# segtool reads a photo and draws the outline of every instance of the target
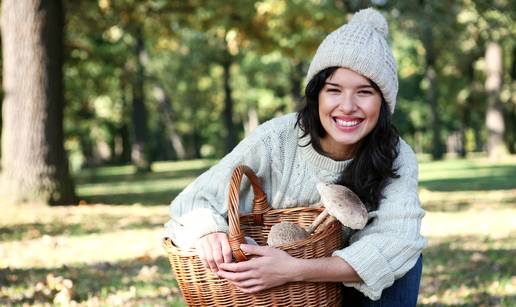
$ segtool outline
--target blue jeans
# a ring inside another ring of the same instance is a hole
[[[354,288],[344,287],[343,294],[343,306],[347,306],[382,307],[407,307],[416,306],[422,272],[422,255],[421,255],[413,268],[408,271],[403,277],[395,281],[392,286],[383,290],[381,298],[376,301],[370,299]]]

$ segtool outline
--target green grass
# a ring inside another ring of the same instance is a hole
[[[506,162],[494,164],[486,160],[481,159],[471,160],[460,160],[455,159],[429,163],[421,163],[420,168],[420,187],[435,191],[477,191],[500,190],[508,190],[516,188],[516,163],[510,160]]]
[[[150,174],[136,174],[134,167],[103,167],[84,170],[74,176],[82,205],[73,207],[45,207],[32,204],[1,205],[2,215],[0,222],[0,306],[75,304],[81,306],[183,306],[180,293],[163,251],[159,237],[163,225],[168,219],[168,203],[193,179],[212,165],[216,161],[199,160],[195,161],[154,163]],[[427,214],[423,221],[422,232],[429,240],[429,246],[424,253],[424,267],[419,306],[516,306],[516,156],[502,163],[492,163],[480,157],[465,160],[449,160],[434,162],[423,160],[420,164],[420,197]]]
[[[186,185],[192,181],[200,174],[216,162],[212,160],[193,160],[177,163],[157,162],[152,165],[152,173],[136,173],[136,169],[132,166],[114,167],[105,167],[85,170],[78,174],[76,180],[78,185],[77,189],[79,194],[83,200],[89,203],[122,204],[128,204],[141,203],[147,205],[161,205],[169,203]]]

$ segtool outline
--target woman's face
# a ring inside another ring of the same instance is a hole
[[[369,79],[351,70],[344,68],[338,68],[331,77],[327,79],[325,84],[319,94],[319,113],[320,121],[327,134],[321,141],[321,147],[330,157],[336,160],[342,160],[350,158],[354,148],[365,136],[369,134],[378,122],[382,100],[381,95],[372,85]]]

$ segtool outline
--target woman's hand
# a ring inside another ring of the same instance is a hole
[[[259,256],[246,261],[237,263],[223,263],[219,265],[218,276],[225,278],[241,291],[245,293],[252,293],[285,284],[285,283],[298,280],[296,268],[298,264],[298,259],[281,250],[265,246],[259,246],[242,244],[240,248],[246,254]]]
[[[215,232],[204,236],[197,240],[196,245],[196,249],[199,257],[205,266],[205,267],[210,269],[215,275],[219,269],[219,266],[223,263],[230,263],[232,260],[232,252],[229,243],[227,234],[220,232]]]

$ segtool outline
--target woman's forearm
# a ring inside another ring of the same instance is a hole
[[[362,280],[353,268],[345,261],[341,258],[334,255],[333,257],[329,257],[313,259],[303,259],[297,258],[296,269],[298,270],[294,274],[293,281],[325,282],[362,282]]]

